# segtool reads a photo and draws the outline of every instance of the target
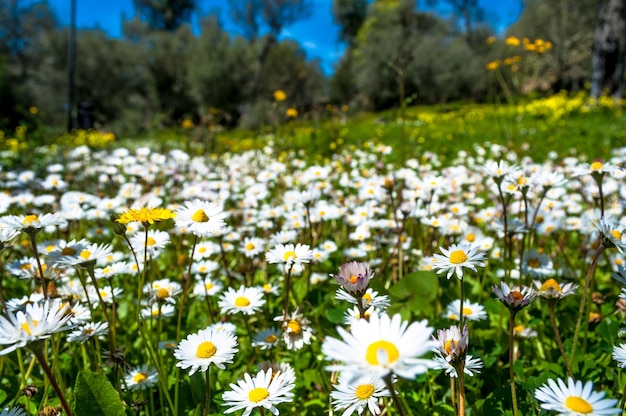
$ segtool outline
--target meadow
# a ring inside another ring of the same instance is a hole
[[[92,131],[50,138],[22,129],[2,138],[0,218],[0,405],[4,414],[145,415],[267,414],[306,415],[479,415],[620,414],[626,398],[625,365],[626,270],[624,266],[626,177],[626,120],[622,103],[605,98],[593,102],[584,95],[558,94],[507,105],[465,104],[403,108],[381,114],[351,114],[347,108],[329,107],[323,120],[306,120],[306,115],[262,131],[222,131],[211,124],[190,124],[138,138],[116,138],[111,133]]]

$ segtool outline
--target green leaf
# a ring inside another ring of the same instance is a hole
[[[103,374],[95,373],[88,371],[80,371],[77,377],[75,387],[75,399],[74,414],[77,416],[124,416],[125,412],[119,396],[117,392],[108,380]]]
[[[325,314],[327,319],[332,323],[335,324],[339,324],[343,321],[344,313],[342,310],[335,308],[330,308],[325,310]]]
[[[418,271],[405,276],[392,287],[390,288],[389,292],[394,302],[407,307],[411,312],[424,314],[430,311],[432,312],[433,307],[432,302],[436,299],[439,283],[439,279],[435,273],[427,271]]]

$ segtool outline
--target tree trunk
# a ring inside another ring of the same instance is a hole
[[[624,0],[600,0],[599,5],[598,19],[594,37],[592,64],[592,78],[591,95],[598,98],[604,91],[617,99],[622,98],[624,86],[624,57],[626,36],[625,31],[626,27],[624,19]]]

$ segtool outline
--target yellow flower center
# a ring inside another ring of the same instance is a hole
[[[23,220],[22,223],[24,225],[28,226],[33,224],[39,221],[39,220],[37,215],[26,215]]]
[[[92,253],[88,250],[84,250],[80,252],[80,257],[86,260],[90,258]]]
[[[147,242],[147,246],[152,246],[156,244],[156,240],[154,238],[150,237],[148,237]]]
[[[283,256],[283,260],[288,261],[293,260],[291,259],[296,259],[297,257],[296,253],[293,251],[286,251]]]
[[[471,308],[465,307],[463,309],[463,314],[468,316],[473,314],[473,310]]]
[[[234,304],[238,307],[246,307],[250,305],[250,300],[245,297],[238,297],[237,299],[236,297]]]
[[[603,168],[603,164],[601,162],[597,161],[595,162],[593,162],[590,167],[592,171],[599,171]]]
[[[621,240],[622,234],[623,233],[619,230],[611,230],[610,232],[613,237],[618,240]]]
[[[265,338],[265,342],[270,343],[274,343],[278,340],[277,339],[276,335],[272,334],[270,334]]]
[[[288,323],[287,327],[290,329],[291,333],[298,335],[302,333],[302,327],[300,323],[298,321],[294,320],[290,320]]]
[[[31,329],[28,323],[29,322],[25,322],[19,327],[30,336],[31,335],[32,335]],[[38,325],[38,321],[37,320],[33,320],[33,326],[37,326]]]
[[[252,243],[250,242],[246,244],[245,249],[249,251],[253,250],[255,249],[255,245]]]
[[[540,290],[542,292],[547,291],[551,291],[559,293],[563,292],[558,282],[554,279],[548,279],[541,285]]]
[[[209,341],[204,341],[198,345],[196,353],[197,358],[202,358],[206,359],[210,358],[216,354],[217,350],[217,349],[213,343]]]
[[[469,242],[474,242],[476,238],[475,234],[474,233],[470,233],[466,236],[466,240]]]
[[[205,289],[208,290],[212,289],[213,285],[211,282],[207,282],[206,284],[205,282]]]
[[[195,222],[207,222],[209,221],[209,217],[206,214],[204,210],[200,209],[201,210],[197,210],[192,216],[191,219]]]
[[[379,340],[370,344],[366,351],[366,360],[369,364],[374,365],[384,365],[392,363],[399,358],[399,352],[396,346],[392,343],[388,341],[383,340]],[[379,356],[383,360],[379,362]],[[384,358],[386,355],[386,361]]]
[[[535,258],[531,258],[527,260],[527,265],[531,268],[539,268],[540,266],[540,261],[537,259]]]
[[[348,280],[351,284],[355,284],[358,280],[358,276],[356,275],[352,275]]]
[[[147,378],[147,374],[142,372],[139,372],[133,376],[133,381],[136,383],[140,383],[144,382]]]
[[[519,301],[523,299],[524,297],[524,295],[519,291],[511,291],[510,293],[513,298],[514,301]]]
[[[372,297],[371,294],[367,293],[365,293],[362,298],[362,299],[364,306],[368,306],[372,301]]]
[[[370,398],[374,392],[375,388],[373,384],[364,384],[357,386],[355,394],[358,399],[362,400],[366,400]]]
[[[451,251],[449,258],[449,259],[452,264],[459,264],[464,262],[468,260],[466,253],[462,250],[456,250],[452,252]]]
[[[587,401],[580,397],[576,396],[568,396],[565,400],[565,407],[566,407],[574,412],[588,414],[593,412],[593,407]]]
[[[263,400],[269,396],[269,391],[266,389],[262,387],[258,387],[253,389],[249,392],[248,397],[251,402],[257,403]]]
[[[72,256],[76,254],[76,250],[74,248],[70,247],[65,247],[61,250],[61,254],[63,255]]]
[[[166,288],[158,288],[156,291],[156,295],[157,299],[164,299],[168,297],[170,293]]]

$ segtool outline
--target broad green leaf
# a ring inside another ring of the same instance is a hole
[[[81,371],[77,377],[75,387],[75,399],[74,414],[77,416],[124,416],[125,412],[119,396],[117,392],[108,380],[103,374]]]

